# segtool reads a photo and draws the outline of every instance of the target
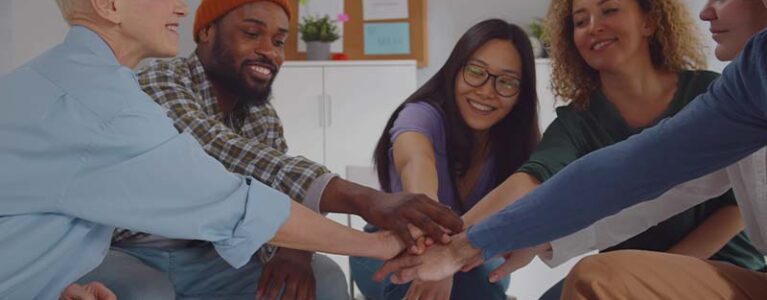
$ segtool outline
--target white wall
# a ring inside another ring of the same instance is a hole
[[[500,18],[526,29],[531,20],[535,17],[543,17],[551,0],[528,0],[524,1],[514,0],[428,0],[428,54],[429,58],[428,67],[418,70],[418,81],[419,85],[429,79],[444,63],[453,47],[463,33],[473,25],[483,20],[491,18]]]
[[[19,0],[0,0],[6,5],[10,5],[10,11],[3,14],[10,14],[11,35],[10,52],[5,55],[10,55],[10,62],[7,66],[9,70],[14,69],[29,60],[37,56],[54,45],[59,43],[63,40],[68,28],[61,15],[54,1],[50,0],[39,1]]]

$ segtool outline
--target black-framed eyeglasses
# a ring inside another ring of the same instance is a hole
[[[465,83],[473,87],[481,87],[491,78],[493,78],[493,86],[497,94],[503,97],[511,97],[516,95],[520,91],[521,79],[508,75],[500,75],[492,74],[483,67],[472,64],[466,64],[463,69],[463,78]]]

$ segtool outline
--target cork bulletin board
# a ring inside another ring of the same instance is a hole
[[[344,0],[344,10],[350,19],[345,23],[342,34],[343,38],[343,52],[352,60],[392,60],[415,59],[419,68],[426,67],[428,62],[427,27],[427,0],[407,0],[408,10],[407,18],[380,20],[364,20],[363,13],[363,0]],[[365,30],[380,26],[393,27],[409,31],[409,53],[391,54],[372,54],[376,52],[365,48]],[[290,36],[286,45],[286,60],[306,60],[306,52],[298,52],[298,30],[299,16],[291,20],[290,29]],[[298,11],[299,0],[291,0],[291,4],[294,12]]]

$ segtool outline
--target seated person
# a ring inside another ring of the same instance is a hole
[[[423,86],[406,100],[394,113],[387,124],[377,146],[374,157],[381,185],[385,191],[423,193],[450,207],[458,214],[464,213],[513,172],[527,159],[539,138],[537,111],[538,103],[535,80],[535,64],[529,39],[520,27],[495,18],[481,22],[469,29],[457,43],[444,66]],[[365,296],[371,299],[505,299],[509,276],[502,281],[490,284],[487,279],[489,272],[501,263],[502,259],[494,259],[469,272],[457,274],[439,282],[416,282],[411,285],[377,284],[372,281],[372,274],[383,262],[379,260],[353,257],[351,261],[353,277]]]

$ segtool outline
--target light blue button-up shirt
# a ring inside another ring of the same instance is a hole
[[[287,217],[289,210],[289,198],[264,185],[230,173],[217,161],[205,153],[196,140],[188,134],[179,134],[163,109],[142,92],[131,70],[120,65],[108,45],[94,32],[84,27],[73,27],[63,43],[0,79],[0,299],[55,299],[64,288],[97,266],[106,254],[114,226],[174,238],[212,241],[221,256],[235,267],[243,266],[261,245],[271,238]]]

